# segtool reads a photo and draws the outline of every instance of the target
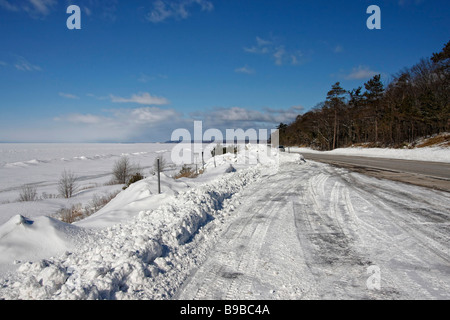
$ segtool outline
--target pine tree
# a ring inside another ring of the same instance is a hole
[[[366,91],[364,95],[366,99],[367,105],[374,110],[375,134],[375,142],[378,142],[378,122],[380,110],[380,104],[383,97],[384,89],[383,83],[381,81],[381,74],[375,76],[364,84]]]
[[[336,82],[332,87],[332,88],[327,94],[326,104],[329,106],[334,113],[333,141],[332,148],[334,150],[337,146],[338,118],[338,112],[340,108],[344,105],[345,101],[345,94],[348,92],[340,86],[340,82]]]
[[[442,51],[438,53],[434,53],[431,59],[434,65],[435,83],[433,90],[437,100],[438,100],[439,107],[436,113],[439,120],[439,129],[443,131],[447,131],[450,124],[449,116],[450,112],[450,44],[450,40],[442,50]]]
[[[439,64],[440,63],[444,64],[446,70],[448,71],[450,67],[450,40],[445,46],[441,52],[437,53],[433,53],[433,55],[431,59],[435,64]]]
[[[364,97],[362,93],[362,88],[360,85],[358,88],[348,92],[349,96],[348,108],[349,118],[351,123],[349,125],[349,137],[351,142],[359,141],[361,133],[360,130],[360,124],[358,123],[360,119],[360,109],[363,105],[363,101]]]

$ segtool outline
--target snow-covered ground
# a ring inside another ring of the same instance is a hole
[[[364,148],[360,147],[346,148],[340,148],[330,151],[317,151],[310,148],[290,147],[290,151],[304,153],[318,153],[339,155],[356,156],[396,159],[439,162],[450,163],[450,148],[446,147],[429,147],[409,149],[378,148]]]
[[[277,156],[270,154],[267,158],[266,146],[254,146],[260,150],[244,151],[237,156],[229,154],[218,156],[205,162],[205,173],[195,179],[184,178],[176,180],[162,172],[161,183],[162,194],[156,194],[156,176],[151,176],[132,185],[118,195],[108,204],[95,214],[79,222],[69,225],[40,214],[32,215],[14,215],[0,226],[0,268],[4,281],[0,297],[13,298],[50,298],[57,291],[59,298],[74,299],[91,297],[100,298],[120,298],[136,296],[120,293],[130,278],[130,271],[134,274],[134,280],[143,275],[141,282],[145,282],[162,270],[154,264],[161,255],[173,256],[177,252],[176,248],[189,241],[200,228],[214,218],[215,212],[226,212],[223,208],[231,209],[226,204],[229,199],[249,183],[256,181],[261,173],[261,166],[266,166],[271,170],[276,170]],[[110,280],[102,280],[103,284],[90,284],[98,276],[91,268],[106,270],[105,263],[114,265]],[[36,279],[37,283],[32,284],[33,288],[28,287],[24,282],[32,281]],[[10,283],[16,276],[20,279],[11,288]],[[34,269],[41,275],[31,276]],[[73,268],[83,268],[76,273]],[[87,290],[85,286],[98,289]],[[85,278],[86,272],[93,275]],[[159,264],[164,263],[165,259],[160,259]],[[25,279],[20,278],[27,273]],[[18,292],[13,287],[19,288]]]
[[[53,215],[63,208],[69,208],[73,205],[85,206],[96,196],[100,197],[121,191],[122,185],[110,185],[114,163],[122,156],[127,156],[131,163],[139,165],[143,170],[144,175],[150,175],[156,156],[162,156],[169,163],[173,144],[0,144],[0,226],[12,217],[18,214],[32,218],[44,215]],[[78,191],[72,199],[64,199],[58,197],[58,182],[64,170],[72,172],[78,177]],[[37,198],[42,200],[31,202],[18,202],[22,187],[28,184],[35,186],[37,193]]]
[[[39,210],[39,201],[28,208],[28,212],[11,214],[0,226],[0,299],[210,299],[299,299],[356,298],[391,299],[414,298],[450,298],[449,208],[450,201],[446,193],[389,181],[380,180],[313,162],[304,162],[300,154],[278,153],[263,146],[249,145],[236,156],[228,154],[207,160],[205,173],[194,179],[173,179],[166,171],[162,175],[162,194],[156,194],[156,177],[151,175],[118,194],[110,203],[88,218],[70,225],[45,216],[44,211],[33,215],[33,209]],[[94,165],[96,172],[87,176],[107,180],[113,162],[120,154],[113,157],[103,166]],[[371,287],[368,282],[380,273],[371,274],[369,270],[381,270],[381,287]],[[144,159],[152,164],[156,152],[170,150],[161,145]],[[54,188],[60,172],[49,180],[48,187]],[[17,208],[15,202],[3,204]],[[27,182],[24,177],[16,185]]]

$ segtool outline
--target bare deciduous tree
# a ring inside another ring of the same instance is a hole
[[[120,159],[115,162],[113,169],[113,174],[115,178],[117,183],[122,184],[126,184],[128,180],[132,173],[132,166],[130,162],[128,157],[124,156],[123,155]]]
[[[21,191],[19,197],[19,201],[25,202],[28,201],[36,201],[37,199],[37,189],[35,186],[28,184],[23,186],[22,185]]]
[[[132,164],[127,156],[123,156],[118,160],[116,161],[113,168],[113,172],[112,172],[115,179],[115,182],[121,184],[127,184],[132,176],[138,174],[143,175],[142,173],[142,169],[139,164]]]
[[[58,183],[58,188],[59,194],[65,198],[71,198],[78,188],[77,182],[78,178],[76,176],[73,172],[64,170],[62,174]]]

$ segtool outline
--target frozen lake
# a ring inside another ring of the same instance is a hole
[[[111,172],[115,162],[122,156],[127,156],[132,164],[137,164],[143,169],[144,175],[150,175],[156,156],[162,156],[169,164],[171,151],[175,144],[146,143],[126,144],[63,144],[56,143],[42,144],[0,144],[0,225],[16,214],[21,214],[29,217],[50,214],[62,207],[66,207],[77,201],[83,203],[90,200],[94,194],[106,194],[121,189],[119,185],[107,185],[112,178]],[[35,202],[17,202],[22,186],[28,184],[34,185],[37,190],[37,196],[46,198],[57,195],[57,183],[64,170],[71,171],[79,178],[78,183],[80,192],[72,199],[45,199]]]

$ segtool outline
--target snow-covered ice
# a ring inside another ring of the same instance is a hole
[[[50,215],[63,208],[78,204],[86,205],[95,195],[102,196],[121,191],[122,186],[108,184],[112,177],[113,164],[122,156],[128,156],[130,162],[141,166],[146,176],[150,174],[156,157],[161,156],[170,164],[170,154],[173,144],[155,144],[0,144],[0,225],[16,215],[22,215],[31,218],[43,215]],[[78,177],[79,190],[73,198],[69,199],[55,198],[58,193],[57,185],[61,175],[64,170],[72,172]],[[17,203],[22,187],[28,183],[37,188],[37,197],[42,201]]]

